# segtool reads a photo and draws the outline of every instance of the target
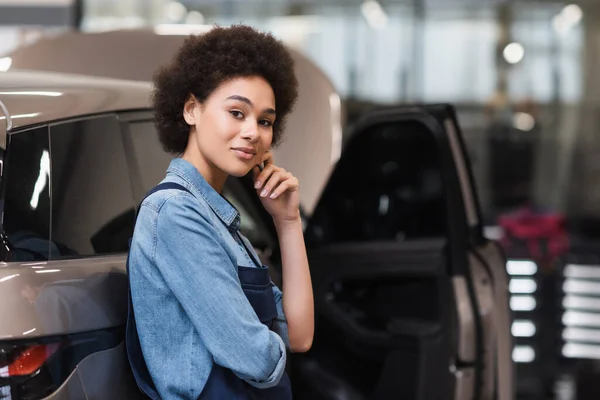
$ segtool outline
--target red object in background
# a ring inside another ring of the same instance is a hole
[[[512,249],[520,244],[524,244],[529,255],[533,260],[540,261],[551,261],[568,251],[569,245],[569,241],[565,227],[565,219],[564,215],[557,213],[537,211],[531,208],[523,208],[511,213],[499,216],[498,221],[499,226],[503,228],[504,232],[504,236],[501,242],[506,251],[510,254]]]

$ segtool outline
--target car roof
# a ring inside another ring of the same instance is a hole
[[[10,71],[0,73],[0,100],[1,104],[0,118],[5,123],[0,123],[0,147],[4,148],[7,133],[28,126],[80,116],[97,114],[114,111],[148,109],[150,104],[151,83],[145,82],[133,81],[68,74],[33,71]]]

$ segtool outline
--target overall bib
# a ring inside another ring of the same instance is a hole
[[[267,389],[257,389],[236,376],[232,371],[218,365],[214,364],[205,386],[197,400],[292,400],[291,386],[289,378],[285,372],[277,386]],[[252,258],[258,268],[238,266],[238,275],[244,292],[260,321],[271,330],[274,319],[278,316],[267,267],[262,265],[254,256],[241,239],[239,238],[246,251]],[[129,293],[128,308],[128,315],[126,329],[126,348],[129,361],[134,376],[138,386],[145,395],[154,400],[160,399],[150,375],[143,356],[138,336],[131,297]],[[175,189],[189,192],[186,188],[176,183],[169,182],[158,185],[148,193],[146,197],[160,190]],[[127,272],[129,272],[129,257],[127,263]]]

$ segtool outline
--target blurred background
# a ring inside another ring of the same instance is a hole
[[[12,58],[3,55],[45,36],[72,30],[91,32],[150,27],[160,34],[186,34],[202,25],[244,23],[271,32],[314,61],[330,79],[341,96],[344,115],[343,139],[351,135],[353,123],[366,111],[376,106],[424,103],[452,103],[456,108],[470,154],[489,237],[500,240],[510,260],[532,259],[535,263],[509,262],[511,305],[516,317],[511,331],[516,340],[513,358],[517,363],[519,398],[546,398],[550,392],[558,399],[572,398],[574,392],[600,399],[600,263],[600,21],[600,0],[587,0],[569,4],[561,1],[449,0],[117,0],[0,0],[0,71],[9,70]]]

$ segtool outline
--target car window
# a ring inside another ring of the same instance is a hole
[[[3,227],[14,254],[10,259],[15,261],[48,260],[51,249],[49,240],[50,222],[50,187],[49,183],[50,165],[48,134],[47,126],[32,130],[13,134],[12,133],[6,155],[6,173],[5,202],[3,222]]]
[[[57,124],[50,127],[52,181],[52,217],[51,240],[63,247],[62,257],[87,256],[128,252],[128,239],[132,236],[135,217],[135,208],[123,142],[116,116],[104,116]]]
[[[137,165],[137,169],[141,183],[142,191],[137,200],[141,201],[141,197],[159,183],[166,176],[166,171],[173,156],[163,150],[159,141],[156,129],[152,120],[146,119],[144,120],[131,120],[126,123],[125,128],[125,134],[129,136],[132,146],[133,159]]]
[[[443,236],[446,232],[446,211],[441,167],[435,139],[425,126],[417,122],[379,124],[351,139],[341,158],[311,219],[307,233],[310,242],[323,243],[347,241],[375,241],[398,240]]]

